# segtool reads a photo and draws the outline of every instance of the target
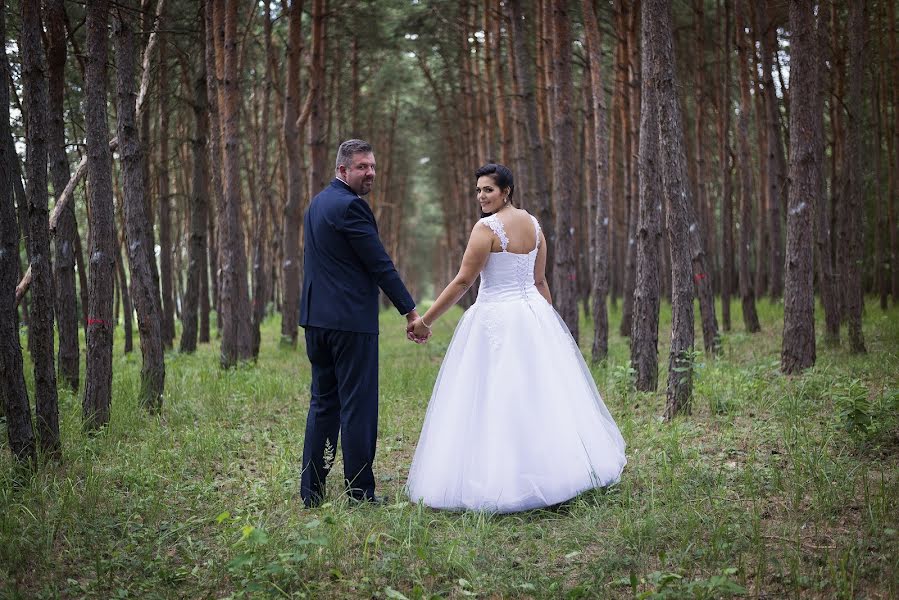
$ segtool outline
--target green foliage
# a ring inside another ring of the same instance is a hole
[[[297,494],[309,380],[304,350],[279,346],[279,319],[264,322],[260,362],[221,372],[216,347],[204,346],[194,355],[168,353],[166,402],[162,416],[149,416],[137,406],[140,355],[124,356],[116,339],[111,423],[100,435],[86,436],[80,428],[80,394],[60,392],[64,460],[27,477],[13,467],[7,447],[0,447],[0,598],[134,598],[203,597],[383,598],[506,597],[558,598],[899,597],[899,481],[895,466],[899,408],[899,357],[895,353],[899,316],[895,308],[880,320],[878,307],[869,306],[865,332],[870,355],[853,357],[840,348],[819,348],[818,364],[800,376],[782,376],[778,362],[781,307],[759,304],[763,334],[724,333],[722,357],[694,354],[694,414],[667,424],[659,421],[664,405],[669,309],[662,307],[661,377],[657,393],[632,392],[627,340],[612,334],[608,361],[592,370],[628,444],[628,465],[619,484],[585,493],[558,508],[511,515],[436,512],[410,503],[403,490],[432,386],[460,310],[435,323],[433,342],[419,347],[404,341],[402,320],[391,310],[382,314],[380,435],[375,473],[387,507],[351,505],[339,492],[340,475],[330,478],[328,502],[316,510],[305,510]],[[581,342],[589,353],[590,323],[586,320]],[[616,332],[620,313],[612,310],[610,331]],[[338,475],[343,469],[339,449],[333,467]]]

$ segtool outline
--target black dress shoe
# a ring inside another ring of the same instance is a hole
[[[371,496],[367,495],[363,496],[354,496],[350,495],[349,498],[351,504],[368,504],[376,506],[387,506],[387,500],[382,496]]]

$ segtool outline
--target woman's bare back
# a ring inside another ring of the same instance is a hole
[[[534,250],[537,245],[536,233],[532,217],[527,211],[510,206],[494,214],[500,221],[508,239],[507,252],[519,254],[526,254]],[[490,252],[502,252],[500,240],[494,236]]]

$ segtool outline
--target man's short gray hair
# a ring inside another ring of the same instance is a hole
[[[348,167],[351,166],[352,158],[355,154],[364,153],[372,153],[373,149],[371,144],[361,139],[351,139],[343,142],[339,147],[336,160],[335,170],[338,170],[341,165]]]

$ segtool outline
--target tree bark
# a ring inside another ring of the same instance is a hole
[[[87,268],[81,241],[81,237],[76,225],[74,232],[74,251],[78,280],[78,288],[80,303],[80,310],[81,324],[84,329],[86,337],[87,329],[88,292],[87,273]],[[53,231],[52,216],[51,218],[51,232]]]
[[[77,227],[73,205],[69,203],[60,215],[54,239],[54,261],[55,307],[59,347],[57,360],[59,377],[73,392],[79,389],[79,369],[80,363],[75,273],[74,236]],[[59,195],[68,183],[70,175],[65,145],[64,99],[66,54],[65,11],[63,0],[48,0],[45,4],[47,31],[47,55],[49,75],[48,152],[50,175],[55,195]]]
[[[818,275],[818,287],[825,318],[824,340],[827,345],[832,346],[839,345],[841,317],[839,304],[836,293],[836,285],[833,264],[833,235],[831,227],[831,205],[825,184],[822,179],[822,195],[816,208],[814,228],[816,255],[816,267]],[[826,87],[827,63],[833,65],[830,49],[830,27],[832,4],[829,0],[820,4],[816,41],[818,54],[823,58],[817,62],[818,68],[819,93],[821,97],[818,101],[823,107],[826,94]],[[822,137],[821,146],[816,149],[820,154],[823,171],[825,158],[824,147],[826,140]]]
[[[281,336],[282,342],[294,347],[297,343],[299,314],[300,278],[300,239],[304,189],[302,158],[297,120],[299,116],[302,89],[300,74],[303,40],[301,23],[303,4],[302,0],[291,0],[289,12],[289,29],[287,43],[287,71],[283,113],[282,134],[285,147],[287,180],[287,198],[284,206],[283,261],[283,290]]]
[[[117,245],[116,256],[116,270],[119,294],[121,298],[124,336],[124,346],[123,351],[127,354],[133,351],[133,330],[132,317],[133,311],[131,303],[129,286],[127,280],[122,252],[121,243]],[[119,322],[116,317],[113,322]]]
[[[787,219],[787,253],[785,269],[784,322],[781,358],[781,370],[788,374],[797,373],[814,365],[816,359],[813,286],[814,272],[812,214],[821,201],[823,174],[819,146],[823,147],[823,107],[819,91],[814,0],[791,0],[790,7],[791,55],[791,89],[794,93],[791,106],[790,137],[789,205]]]
[[[624,261],[623,280],[622,315],[619,332],[623,336],[629,336],[632,328],[634,293],[636,274],[636,229],[639,212],[638,199],[634,184],[636,172],[633,168],[634,157],[637,149],[633,146],[634,130],[634,110],[637,100],[635,92],[636,86],[634,49],[637,37],[634,30],[637,25],[635,20],[636,14],[640,9],[639,2],[634,2],[634,6],[629,7],[624,3],[621,17],[622,31],[621,63],[623,91],[620,107],[621,117],[622,203],[624,209],[623,232],[625,236],[623,251]]]
[[[312,31],[310,65],[309,92],[311,97],[310,113],[308,120],[308,141],[310,152],[310,170],[308,198],[312,197],[323,189],[330,179],[328,175],[325,123],[327,116],[325,97],[326,70],[325,65],[325,41],[327,21],[327,0],[312,0]]]
[[[733,186],[730,141],[729,143],[732,107],[731,98],[731,55],[729,42],[732,38],[731,11],[731,0],[724,0],[724,16],[723,20],[724,34],[720,49],[720,58],[723,65],[723,80],[721,84],[721,100],[719,108],[719,167],[722,173],[721,217],[722,227],[721,245],[722,255],[722,282],[721,286],[722,308],[722,324],[724,331],[731,331],[731,316],[730,307],[732,286],[734,278],[733,201]]]
[[[112,321],[115,268],[115,254],[114,209],[112,193],[111,158],[107,113],[107,81],[109,4],[107,0],[100,0],[87,6],[87,47],[88,57],[85,78],[85,113],[87,148],[88,207],[92,226],[89,246],[90,266],[88,276],[88,291],[89,295],[85,392],[83,400],[83,421],[86,430],[94,430],[108,424],[110,416],[112,375],[112,356],[114,325]]]
[[[892,78],[891,82],[893,111],[892,144],[893,152],[890,170],[893,175],[894,184],[889,202],[890,255],[891,275],[891,291],[894,307],[899,303],[899,225],[896,218],[897,205],[899,205],[899,46],[896,39],[896,31],[899,24],[897,20],[895,3],[887,1],[890,54],[890,59]]]
[[[595,208],[592,225],[593,233],[593,272],[592,291],[594,331],[591,356],[594,363],[605,360],[608,354],[608,323],[607,300],[609,284],[609,266],[608,207],[609,201],[608,178],[608,131],[606,121],[607,112],[602,77],[602,48],[598,23],[591,0],[582,0],[581,6],[584,17],[584,24],[589,60],[589,80],[591,91],[589,95],[591,101],[594,118],[594,126],[591,135],[596,158],[594,175],[595,189],[587,191],[589,195],[595,198],[591,203]]]
[[[11,139],[9,107],[9,82],[10,71],[5,51],[0,58],[0,121],[0,387],[10,449],[17,460],[23,463],[32,463],[36,460],[35,440],[28,395],[25,379],[15,297],[15,289],[18,278],[19,244],[19,232],[12,183],[15,171],[13,167],[18,158],[6,141]],[[6,0],[0,0],[0,43],[6,49]],[[37,10],[37,1],[28,9],[32,11]],[[40,37],[35,41],[40,45]]]
[[[139,400],[142,406],[151,411],[161,411],[165,379],[165,369],[161,325],[161,305],[151,266],[155,261],[150,221],[144,196],[145,155],[142,143],[138,136],[135,97],[135,56],[134,33],[129,12],[120,9],[115,20],[117,96],[117,131],[119,140],[123,186],[123,205],[126,245],[131,277],[131,297],[136,312],[142,357],[141,384]],[[127,0],[126,8],[136,8],[133,0]]]
[[[54,295],[50,256],[48,217],[47,156],[47,123],[48,101],[47,73],[41,38],[42,30],[39,0],[25,0],[22,4],[22,37],[19,45],[22,55],[23,104],[26,124],[26,194],[28,205],[28,217],[32,298],[29,340],[34,365],[35,391],[38,438],[41,450],[48,456],[57,455],[60,451],[58,404],[54,358]]]
[[[27,201],[22,172],[22,165],[17,154],[12,134],[4,141],[0,140],[0,143],[6,143],[8,155],[16,159],[10,163],[12,192],[15,198],[17,222],[17,238],[24,249],[27,261],[17,261],[16,269],[19,282],[16,287],[15,297],[17,305],[21,303],[23,324],[28,327],[30,323],[29,302],[25,295],[31,282],[30,266],[23,266],[30,261],[30,244],[28,240],[28,216]],[[19,246],[15,256],[20,256]],[[29,348],[30,346],[30,333],[29,335]]]
[[[266,247],[269,239],[267,235],[269,218],[268,210],[271,200],[271,188],[267,183],[269,179],[268,145],[269,141],[270,102],[272,83],[270,70],[273,59],[271,7],[270,0],[265,0],[264,32],[265,66],[260,92],[261,104],[261,119],[257,144],[257,166],[258,178],[262,183],[260,191],[255,197],[255,213],[253,252],[253,270],[254,276],[252,338],[252,354],[254,359],[258,358],[261,341],[260,327],[265,315],[269,288]]]
[[[522,85],[516,68],[518,57],[515,45],[516,41],[513,35],[512,24],[516,22],[511,16],[511,9],[505,16],[507,22],[506,27],[509,32],[505,37],[508,56],[511,89],[512,93],[511,105],[509,113],[511,118],[509,133],[511,140],[512,154],[510,167],[513,171],[519,189],[518,206],[526,210],[533,208],[535,202],[532,197],[535,193],[536,184],[531,163],[530,151],[527,145],[528,131],[527,109],[524,100],[525,90]],[[527,91],[533,94],[533,89]],[[531,122],[531,128],[536,126]],[[505,8],[509,8],[508,1]]]
[[[670,420],[681,413],[689,414],[691,406],[694,332],[693,325],[693,292],[691,262],[689,209],[691,201],[687,175],[686,149],[678,100],[672,34],[671,0],[643,0],[643,20],[649,22],[643,42],[651,59],[652,79],[659,107],[658,124],[663,192],[669,200],[667,227],[672,257],[672,328],[665,419]]]
[[[207,159],[207,143],[209,124],[207,105],[207,77],[205,61],[205,35],[199,40],[204,49],[204,57],[198,61],[194,78],[194,101],[192,105],[195,123],[194,136],[191,142],[193,153],[193,163],[189,226],[188,265],[187,283],[184,301],[182,334],[180,344],[181,352],[191,353],[197,349],[198,306],[203,288],[204,270],[206,266],[206,237],[209,206],[209,169]],[[208,341],[208,296],[206,302],[206,341]]]
[[[521,0],[510,0],[507,4],[509,13],[511,37],[514,48],[514,70],[522,92],[521,100],[524,111],[524,136],[526,153],[533,184],[523,190],[523,204],[531,210],[536,210],[542,227],[546,229],[552,227],[552,215],[551,204],[546,200],[550,197],[550,183],[545,159],[546,150],[540,130],[538,116],[538,104],[535,94],[535,84],[533,70],[533,64],[527,42],[526,22]]]
[[[578,307],[577,302],[575,222],[574,214],[575,200],[573,179],[569,170],[570,160],[570,149],[574,147],[574,123],[572,113],[573,83],[572,79],[570,14],[566,3],[556,3],[553,9],[553,101],[554,107],[552,123],[553,198],[556,206],[555,231],[555,246],[548,249],[554,254],[553,291],[555,305],[575,340],[579,339]]]
[[[787,195],[786,163],[781,138],[781,131],[778,101],[774,86],[772,67],[777,64],[777,37],[775,24],[768,18],[767,0],[756,2],[757,12],[758,36],[761,42],[762,58],[762,83],[764,87],[764,100],[767,131],[767,196],[769,245],[768,260],[768,290],[772,301],[783,296],[783,279],[784,261],[782,233],[782,211]]]
[[[862,325],[863,295],[861,276],[864,264],[864,225],[862,215],[864,209],[865,181],[862,135],[866,127],[864,110],[865,62],[865,48],[867,41],[867,0],[854,0],[849,6],[849,55],[848,72],[849,76],[847,100],[848,117],[847,130],[847,147],[844,156],[845,209],[841,225],[841,256],[845,256],[842,266],[842,275],[850,352],[857,353],[866,353]]]
[[[636,271],[630,353],[632,366],[635,370],[635,386],[637,390],[654,392],[658,386],[658,337],[660,302],[660,264],[662,196],[662,183],[660,171],[658,105],[656,94],[657,66],[651,53],[653,46],[644,42],[642,49],[641,116],[639,134],[639,219],[636,232]],[[650,41],[652,34],[650,19],[641,19],[642,39]]]
[[[174,276],[172,260],[173,256],[169,161],[170,157],[169,146],[169,93],[168,54],[166,44],[165,33],[160,33],[159,40],[158,93],[158,116],[157,133],[158,137],[157,204],[158,216],[159,272],[162,313],[161,333],[165,348],[172,348],[174,337],[174,321],[175,317],[173,283]],[[164,31],[166,25],[160,20],[158,27]]]
[[[222,279],[220,297],[222,329],[221,355],[220,360],[222,368],[229,368],[252,357],[251,316],[248,297],[247,264],[242,223],[242,202],[240,184],[240,75],[238,67],[239,52],[237,28],[237,8],[239,0],[228,0],[223,7],[214,3],[214,22],[216,26],[216,65],[222,84],[219,90],[220,118],[223,141],[222,163],[224,200],[219,235]]]
[[[873,152],[874,152],[874,201],[875,205],[874,242],[875,254],[873,267],[874,291],[879,294],[881,310],[887,311],[889,306],[890,280],[890,265],[887,259],[888,239],[887,207],[889,203],[889,194],[884,203],[883,184],[883,146],[887,109],[885,82],[883,68],[878,68],[874,93],[872,97],[872,108],[875,120]],[[888,62],[883,59],[884,53],[884,45],[878,35],[876,51],[882,65]],[[883,19],[878,19],[877,29],[881,29]]]
[[[219,257],[218,225],[223,205],[221,132],[219,112],[218,85],[215,44],[215,25],[213,21],[213,1],[206,1],[204,8],[205,59],[207,76],[207,99],[210,125],[208,146],[210,179],[212,191],[208,222],[208,248],[209,284],[216,321],[216,335],[220,338],[222,327],[220,305],[219,301],[221,277],[219,266],[220,262]]]
[[[738,165],[741,187],[740,199],[739,248],[739,286],[741,298],[744,326],[748,332],[753,333],[761,330],[756,310],[754,286],[751,270],[751,245],[754,239],[753,234],[752,207],[754,198],[752,164],[749,139],[749,114],[751,110],[750,97],[750,83],[748,72],[751,64],[747,37],[744,30],[747,22],[745,14],[745,0],[737,0],[737,18],[736,41],[739,59],[740,85],[740,103],[737,123]]]

